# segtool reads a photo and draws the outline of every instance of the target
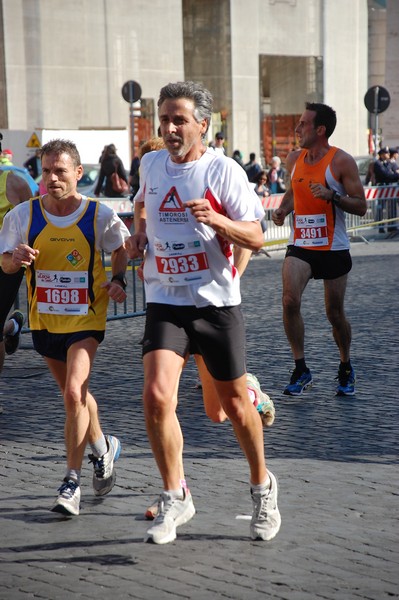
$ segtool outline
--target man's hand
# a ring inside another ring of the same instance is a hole
[[[199,199],[190,200],[184,204],[190,209],[192,214],[198,222],[203,223],[212,227],[216,222],[215,218],[219,215],[212,207],[209,200],[203,198]]]
[[[319,183],[313,183],[309,184],[310,189],[314,197],[322,199],[328,202],[332,200],[333,195],[333,191]]]
[[[19,269],[23,266],[30,266],[34,261],[39,254],[39,250],[32,248],[25,244],[21,244],[16,247],[12,253],[12,264]]]
[[[273,211],[271,217],[276,226],[282,226],[284,223],[287,213],[280,207]]]
[[[130,259],[143,258],[144,254],[148,241],[147,235],[142,232],[138,232],[140,233],[136,233],[126,240],[125,244],[125,248],[127,252]]]
[[[106,282],[100,285],[102,288],[106,288],[109,296],[112,300],[116,302],[121,303],[125,301],[127,297],[127,295],[122,286],[117,280],[113,282]]]

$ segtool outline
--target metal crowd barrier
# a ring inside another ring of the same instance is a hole
[[[362,217],[346,213],[346,221],[348,233],[353,237],[359,237],[366,241],[362,234],[365,229],[381,228],[385,226],[399,228],[399,218],[397,217],[399,197],[399,185],[388,186],[365,187],[367,206],[367,213]],[[142,260],[129,261],[127,273],[128,286],[127,291],[128,296],[125,302],[121,304],[110,302],[108,310],[107,321],[125,319],[144,315],[146,303],[143,283],[137,275],[137,270]],[[271,214],[280,204],[284,194],[275,194],[266,199],[264,203],[267,225],[264,246],[268,251],[284,249],[288,241],[291,229],[291,218],[286,219],[286,223],[280,227],[275,225],[271,219]],[[26,296],[26,291],[22,285],[15,304],[15,308],[20,308],[22,303],[26,305],[25,311],[28,315]],[[130,230],[133,222],[133,212],[117,212]],[[102,255],[106,270],[110,272],[110,257]],[[29,324],[23,328],[23,332],[29,331]]]
[[[398,216],[399,209],[398,205],[399,201],[399,185],[392,185],[390,186],[376,186],[364,188],[367,202],[367,209],[366,214],[362,217],[346,213],[346,224],[348,233],[352,237],[360,237],[365,241],[367,241],[362,234],[366,230],[377,228],[382,229],[386,228],[391,229],[399,228],[399,220]],[[284,194],[275,194],[267,198],[263,204],[266,213],[267,229],[265,233],[265,238],[264,247],[268,250],[275,250],[284,249],[289,238],[291,230],[291,219],[287,218],[283,226],[276,226],[271,219],[271,214],[280,204]]]

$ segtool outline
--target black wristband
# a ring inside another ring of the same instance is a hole
[[[111,282],[118,281],[122,286],[123,290],[125,290],[127,286],[127,281],[125,276],[121,273],[115,275],[113,275],[111,279]]]
[[[332,200],[333,204],[337,205],[335,206],[340,206],[341,197],[342,196],[335,191],[333,193]]]

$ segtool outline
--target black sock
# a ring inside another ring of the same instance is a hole
[[[350,360],[347,362],[340,362],[339,370],[343,372],[346,371],[350,371],[351,369],[351,364]]]
[[[304,358],[300,358],[302,359],[295,360],[295,370],[301,373],[308,372],[309,372],[309,370],[306,366],[305,360]]]

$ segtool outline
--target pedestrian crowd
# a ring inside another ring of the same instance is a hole
[[[264,246],[262,201],[271,193],[284,193],[280,206],[271,215],[276,226],[282,226],[288,217],[292,218],[292,230],[283,265],[282,323],[293,356],[293,372],[282,392],[286,396],[301,396],[314,382],[305,352],[305,324],[301,310],[303,292],[311,278],[323,280],[326,314],[338,352],[336,395],[353,396],[356,392],[356,376],[351,354],[351,326],[345,312],[344,299],[352,264],[344,213],[362,216],[366,211],[365,195],[354,157],[328,143],[337,123],[335,110],[323,103],[307,103],[296,129],[299,147],[288,154],[285,170],[278,155],[273,158],[269,169],[263,169],[252,152],[246,165],[238,149],[231,158],[226,156],[223,132],[217,132],[211,145],[206,142],[212,114],[212,94],[200,84],[190,81],[167,84],[160,90],[158,102],[159,136],[148,141],[131,167],[129,182],[134,189],[134,233],[130,233],[113,209],[78,192],[77,186],[84,173],[77,147],[68,140],[55,139],[42,146],[32,163],[41,171],[45,192],[36,198],[9,173],[0,173],[1,330],[0,363],[17,349],[25,316],[18,311],[10,312],[22,278],[26,274],[29,305],[29,322],[34,348],[41,355],[62,394],[65,413],[64,436],[67,463],[51,511],[70,517],[80,515],[82,464],[87,445],[93,470],[92,486],[96,497],[110,493],[116,482],[115,465],[122,451],[118,437],[102,431],[96,400],[90,390],[90,375],[97,350],[105,335],[108,301],[123,303],[126,298],[126,272],[128,260],[140,258],[147,303],[142,343],[144,416],[148,438],[164,486],[156,502],[143,510],[151,522],[144,541],[162,545],[174,541],[178,529],[194,517],[196,510],[183,461],[184,440],[177,413],[180,377],[190,355],[195,356],[206,414],[217,423],[229,420],[247,463],[252,513],[249,531],[251,539],[269,541],[277,535],[282,524],[278,503],[278,480],[266,462],[263,429],[275,421],[275,405],[246,367],[246,337],[241,305],[240,280],[252,252],[257,252]],[[128,181],[114,144],[104,148],[95,196],[100,194],[103,184],[111,197],[112,174]],[[101,259],[101,251],[111,254],[111,274],[109,280]],[[317,328],[318,316],[310,325]]]

